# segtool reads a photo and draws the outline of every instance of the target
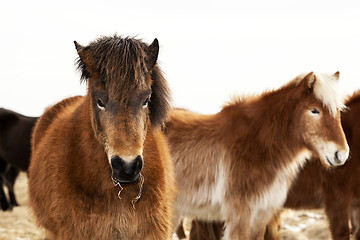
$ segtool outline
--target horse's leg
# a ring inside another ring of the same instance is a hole
[[[234,223],[233,223],[230,218],[229,220],[225,222],[225,231],[222,240],[248,240],[250,236],[250,221],[237,221]]]
[[[250,231],[251,227],[250,222],[251,216],[251,212],[249,207],[243,205],[239,206],[240,203],[245,201],[239,199],[235,199],[239,201],[236,204],[235,200],[232,205],[227,205],[225,223],[225,230],[224,235],[222,239],[225,240],[246,240],[250,239]]]
[[[184,218],[178,209],[175,208],[174,210],[172,222],[174,227],[174,230],[176,230],[176,233],[179,239],[186,238],[186,237],[183,226],[183,222]]]
[[[210,222],[212,223],[207,223],[206,228],[207,226],[207,232],[209,233],[210,239],[215,240],[220,240],[224,234],[224,223],[222,222]]]
[[[185,231],[183,225],[183,220],[182,219],[181,224],[178,225],[176,232],[176,234],[179,239],[186,239],[186,236]]]
[[[352,231],[351,232],[354,240],[360,240],[360,204],[359,200],[355,200],[351,206],[350,212],[351,220]]]
[[[212,223],[215,233],[216,239],[219,240],[224,236],[224,222],[213,222],[213,225]]]
[[[212,222],[208,222],[199,220],[193,220],[191,225],[191,229],[189,239],[192,240],[217,240],[221,239],[221,238],[217,236],[216,230],[216,223]]]
[[[266,228],[264,239],[265,240],[278,240],[280,239],[279,230],[281,223],[281,211],[277,212],[279,213],[274,214],[273,218],[271,220],[268,224]]]
[[[266,228],[268,221],[260,221],[258,220],[252,225],[251,230],[250,239],[253,240],[264,240],[264,236],[265,234]]]
[[[350,236],[349,224],[350,200],[346,195],[338,193],[328,193],[326,196],[326,205],[325,209],[329,221],[331,233],[334,240],[349,240]]]
[[[0,154],[0,199],[1,209],[4,211],[8,209],[10,207],[6,196],[3,187],[4,173],[6,170],[8,165],[6,161],[2,157]]]
[[[0,197],[1,209],[4,211],[11,209],[11,206],[9,204],[3,188],[3,179],[4,177],[2,173],[0,175]]]
[[[19,206],[19,204],[17,203],[14,191],[14,186],[16,179],[19,174],[19,170],[17,168],[11,167],[5,172],[5,180],[4,182],[7,186],[9,190],[9,194],[10,202],[12,206]]]

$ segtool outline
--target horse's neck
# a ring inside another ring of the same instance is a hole
[[[360,99],[356,99],[347,103],[347,108],[343,114],[342,112],[341,120],[343,129],[347,138],[347,141],[350,143],[354,140],[352,139],[353,135],[353,129],[359,128],[360,124],[358,116],[360,115]]]
[[[238,109],[235,110],[239,116],[235,116],[234,121],[234,129],[239,121],[244,125],[242,128],[247,130],[247,134],[249,141],[250,148],[257,148],[262,150],[269,164],[273,163],[278,165],[279,159],[283,159],[279,162],[292,162],[295,157],[302,151],[304,147],[297,138],[292,125],[293,109],[287,106],[287,101],[291,101],[291,99],[282,99],[281,95],[277,92],[273,92],[255,101],[242,103],[233,106]]]

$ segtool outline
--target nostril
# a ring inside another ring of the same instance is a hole
[[[341,162],[342,164],[343,160],[341,157],[341,153],[338,151],[336,151],[335,154],[335,162],[340,164]]]
[[[141,156],[139,155],[135,158],[134,163],[134,172],[137,174],[142,170],[143,166],[143,160]]]
[[[348,159],[349,153],[348,151],[344,152],[346,151],[336,151],[335,154],[335,161],[339,163],[343,163]]]
[[[126,161],[122,158],[116,155],[111,158],[111,166],[113,170],[116,174],[122,174],[131,176],[139,174],[143,167],[143,160],[141,155],[139,155],[131,161]]]
[[[118,156],[116,155],[112,157],[111,160],[111,165],[114,170],[119,170],[124,167],[124,161]]]

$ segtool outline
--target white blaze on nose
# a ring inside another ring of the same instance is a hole
[[[346,145],[347,148],[345,149],[347,150],[339,151],[338,150],[337,157],[339,160],[340,161],[344,162],[348,159],[349,155],[349,147],[350,146]]]
[[[331,166],[338,166],[343,165],[346,161],[349,155],[349,149],[348,145],[346,145],[346,149],[342,149],[338,147],[338,145],[332,142],[328,142],[328,143],[322,145],[319,150],[320,157],[324,162],[326,165]]]

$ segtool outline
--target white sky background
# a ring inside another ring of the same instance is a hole
[[[123,0],[111,1],[61,1],[22,0],[18,1],[3,1],[0,6],[0,107],[11,109],[26,115],[36,116],[41,114],[46,107],[67,97],[79,94],[84,95],[86,91],[86,85],[80,85],[79,76],[74,67],[74,62],[77,56],[73,41],[75,40],[84,45],[102,35],[110,35],[137,36],[150,44],[155,37],[160,41],[159,65],[164,72],[173,93],[173,106],[203,113],[216,113],[234,94],[260,93],[264,90],[278,88],[299,74],[306,71],[328,72],[332,73],[339,70],[341,85],[345,92],[349,94],[360,88],[360,1],[356,0],[295,0],[229,1],[225,0],[147,1]]]

